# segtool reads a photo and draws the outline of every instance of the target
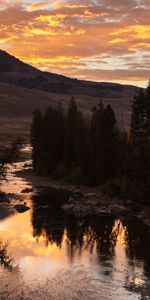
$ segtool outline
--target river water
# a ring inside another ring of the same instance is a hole
[[[18,169],[22,168],[22,163],[17,163],[9,172],[8,177],[8,181],[2,184],[1,189],[15,194],[12,198],[12,206],[24,200],[31,209],[24,213],[20,214],[14,210],[6,217],[0,220],[0,239],[1,243],[7,243],[7,253],[12,259],[12,263],[11,268],[5,268],[1,264],[0,269],[0,300],[10,299],[11,300],[47,300],[51,299],[56,300],[78,300],[82,299],[89,300],[103,300],[107,299],[118,300],[127,300],[150,299],[150,228],[138,220],[125,218],[121,219],[110,216],[78,218],[66,215],[60,208],[60,202],[64,200],[68,194],[51,190],[37,194],[30,193],[22,195],[21,190],[27,187],[31,188],[32,183],[26,181],[20,177],[14,175],[14,169]]]

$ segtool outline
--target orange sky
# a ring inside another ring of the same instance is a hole
[[[93,0],[89,1],[83,0],[50,0],[46,1],[16,0],[0,0],[0,48],[5,50],[23,60],[41,69],[62,74],[73,77],[101,81],[110,81],[135,84],[141,86],[146,86],[150,75],[150,0]]]

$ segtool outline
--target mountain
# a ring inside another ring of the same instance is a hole
[[[41,71],[23,62],[4,51],[0,50],[0,131],[1,139],[11,139],[15,136],[19,135],[28,136],[33,108],[39,108],[43,110],[49,105],[56,105],[60,100],[66,110],[71,96],[74,95],[79,108],[85,113],[89,114],[92,107],[98,103],[100,97],[102,97],[104,104],[110,103],[115,110],[119,123],[122,123],[122,126],[128,127],[130,119],[131,100],[138,88],[134,86],[124,85],[114,83],[98,82],[79,80],[56,74]]]

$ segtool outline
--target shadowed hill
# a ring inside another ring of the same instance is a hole
[[[0,132],[1,140],[6,139],[11,139],[15,136],[22,135],[28,137],[30,125],[33,110],[36,108],[43,110],[49,105],[57,105],[60,100],[64,108],[66,109],[71,96],[74,95],[77,103],[79,107],[84,113],[89,114],[92,107],[98,103],[100,97],[102,97],[104,104],[110,103],[114,109],[118,118],[118,122],[127,127],[129,126],[130,116],[130,102],[138,87],[111,83],[100,82],[102,83],[79,80],[70,78],[60,75],[41,71],[27,64],[26,64],[4,51],[0,50]]]

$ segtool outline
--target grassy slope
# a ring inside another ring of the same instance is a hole
[[[11,140],[17,136],[23,136],[27,138],[29,137],[29,132],[32,115],[32,113],[35,108],[39,108],[44,111],[47,106],[50,105],[55,106],[60,100],[65,110],[66,110],[70,99],[70,95],[51,94],[37,90],[32,90],[19,87],[8,84],[0,83],[0,140]],[[127,87],[125,87],[121,93],[117,93],[109,98],[104,98],[103,100],[105,104],[110,103],[114,109],[118,118],[118,122],[120,123],[123,117],[125,127],[129,127],[130,113],[130,101]],[[98,103],[99,99],[95,97],[89,96],[80,95],[76,95],[75,98],[77,103],[79,107],[85,114],[89,114],[92,107]]]

